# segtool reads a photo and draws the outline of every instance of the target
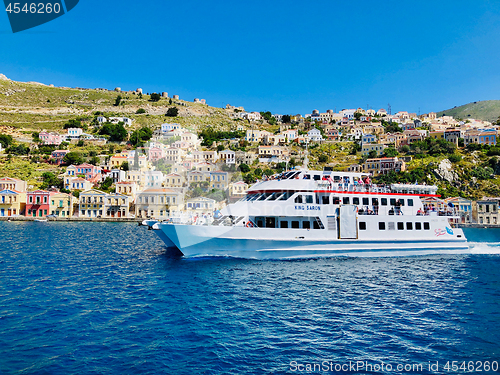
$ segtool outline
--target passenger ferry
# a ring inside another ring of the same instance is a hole
[[[455,217],[453,212],[434,212],[423,205],[421,197],[437,197],[437,186],[411,184],[376,185],[371,183],[369,174],[341,172],[300,170],[287,172],[272,176],[251,186],[243,199],[227,206],[221,211],[221,215],[213,220],[198,220],[188,223],[174,223],[150,221],[144,222],[156,232],[169,248],[185,256],[228,256],[263,259],[297,258],[331,256],[391,256],[467,252],[468,245],[462,229],[453,227],[452,222]]]

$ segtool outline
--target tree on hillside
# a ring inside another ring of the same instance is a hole
[[[118,95],[115,100],[114,106],[119,106],[122,99],[121,95]]]
[[[135,146],[141,146],[146,142],[151,139],[152,135],[152,131],[151,129],[147,127],[143,127],[143,128],[138,129],[133,132],[130,137],[130,143]]]
[[[122,163],[120,167],[121,170],[125,171],[129,171],[129,163],[126,161]]]
[[[72,128],[84,128],[84,125],[83,125],[81,120],[79,119],[71,119],[67,122],[65,123],[63,128],[65,129]]]
[[[177,108],[178,107],[172,107],[167,110],[166,116],[173,117],[174,117],[178,116],[178,112],[179,112]]]
[[[146,113],[146,110],[142,108],[138,108],[140,109],[137,109],[136,114],[142,114]]]
[[[282,122],[285,123],[290,123],[291,121],[291,116],[289,115],[283,115],[282,118]]]
[[[244,173],[248,173],[250,171],[250,167],[247,164],[243,163],[239,165],[239,170]]]
[[[19,144],[18,146],[10,146],[7,150],[6,149],[7,153],[17,155],[28,155],[30,151],[29,147],[28,147],[23,144]]]
[[[50,172],[45,172],[42,174],[42,178],[43,182],[41,186],[41,189],[46,189],[51,187],[55,187],[61,189],[64,187],[63,180],[57,177],[54,173]]]
[[[389,147],[384,150],[384,156],[387,157],[394,157],[398,156],[399,153],[398,152],[394,147]]]
[[[6,149],[7,148],[13,143],[13,139],[12,136],[5,134],[0,134],[0,143],[2,146],[2,147]]]
[[[128,134],[123,122],[119,122],[118,124],[114,124],[107,122],[106,124],[105,122],[99,131],[99,134],[104,135],[108,135],[109,137],[109,141],[116,141],[120,142],[126,140]]]
[[[84,160],[83,161],[82,155],[78,152],[73,151],[68,153],[64,156],[63,161],[66,165],[77,165],[82,164]]]
[[[160,100],[161,99],[161,95],[157,93],[152,93],[150,96],[150,101],[156,102]]]

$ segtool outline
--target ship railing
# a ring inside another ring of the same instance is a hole
[[[318,188],[335,190],[341,192],[360,192],[364,193],[368,192],[379,193],[391,193],[390,186],[384,185],[367,184],[359,183],[330,183],[324,180],[318,182]]]
[[[358,209],[358,215],[377,215],[402,216],[406,215],[413,216],[446,216],[452,218],[459,218],[460,216],[458,210],[454,209],[448,209],[439,211],[430,209],[425,210],[420,208],[409,207],[399,206],[363,206]]]

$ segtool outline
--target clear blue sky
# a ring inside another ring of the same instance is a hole
[[[279,0],[253,1],[154,1],[80,0],[79,4],[67,14],[51,22],[23,32],[12,34],[6,12],[0,11],[0,73],[18,81],[37,81],[58,86],[121,88],[125,90],[143,88],[144,92],[168,91],[169,95],[178,94],[183,99],[205,98],[210,106],[241,105],[248,110],[266,110],[282,114],[309,113],[314,109],[320,110],[362,107],[386,108],[389,102],[393,111],[425,112],[441,110],[479,100],[500,99],[500,1],[338,1],[283,1]]]

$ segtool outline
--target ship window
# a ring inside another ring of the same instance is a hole
[[[332,204],[339,204],[340,202],[340,201],[339,197],[335,197],[335,195],[332,199]]]
[[[369,198],[362,198],[363,205],[367,205],[365,206],[369,205]]]
[[[430,230],[430,223],[428,222],[424,222],[424,230]]]
[[[281,193],[277,193],[275,192],[271,194],[267,200],[269,201],[273,201],[276,200]]]
[[[387,198],[381,198],[381,205],[383,206],[387,206]]]
[[[306,201],[306,203],[311,204],[313,203],[313,197],[311,195],[307,195],[306,197],[305,195]]]
[[[280,224],[281,228],[288,228],[288,221],[281,221]]]
[[[314,221],[313,224],[313,229],[321,229],[319,223],[316,221]]]
[[[377,206],[378,206],[378,198],[372,198],[372,205]]]
[[[403,199],[398,199],[398,201],[402,207],[403,206],[405,205],[405,200]]]
[[[256,200],[260,201],[264,200],[270,196],[270,193],[265,193],[263,194]]]
[[[413,199],[408,199],[407,202],[408,202],[408,206],[413,206]]]
[[[257,222],[257,227],[262,228],[264,227],[264,221],[262,219],[258,219]]]
[[[404,230],[404,223],[402,222],[398,222],[397,225],[398,230]]]
[[[329,204],[329,196],[322,196],[322,204]]]
[[[310,229],[310,222],[308,221],[303,221],[303,229]]]
[[[406,229],[408,230],[412,230],[413,228],[413,223],[411,222],[407,222],[406,225]]]
[[[357,197],[353,197],[353,204],[355,205],[359,205],[359,198]]]
[[[366,230],[366,222],[359,222],[359,229],[362,230]]]
[[[310,175],[309,174],[305,174],[303,178],[304,179],[308,179],[309,180],[310,179]]]
[[[416,222],[415,225],[415,230],[421,230],[421,224],[420,222]]]
[[[275,228],[276,226],[276,221],[275,217],[266,217],[265,220],[266,228]]]
[[[347,204],[351,203],[348,201],[350,201],[349,197],[343,197],[343,204]]]
[[[321,176],[319,175],[314,175],[314,180],[321,180]]]
[[[291,224],[292,224],[292,228],[299,228],[299,221],[292,221]]]
[[[390,198],[390,204],[391,206],[395,206],[396,204],[396,199],[394,198]]]
[[[298,195],[295,199],[295,203],[303,203],[302,199],[302,195]]]
[[[395,230],[395,223],[393,222],[388,222],[388,230]]]
[[[288,200],[292,195],[292,193],[291,192],[287,192],[283,194],[279,199],[280,200]]]

